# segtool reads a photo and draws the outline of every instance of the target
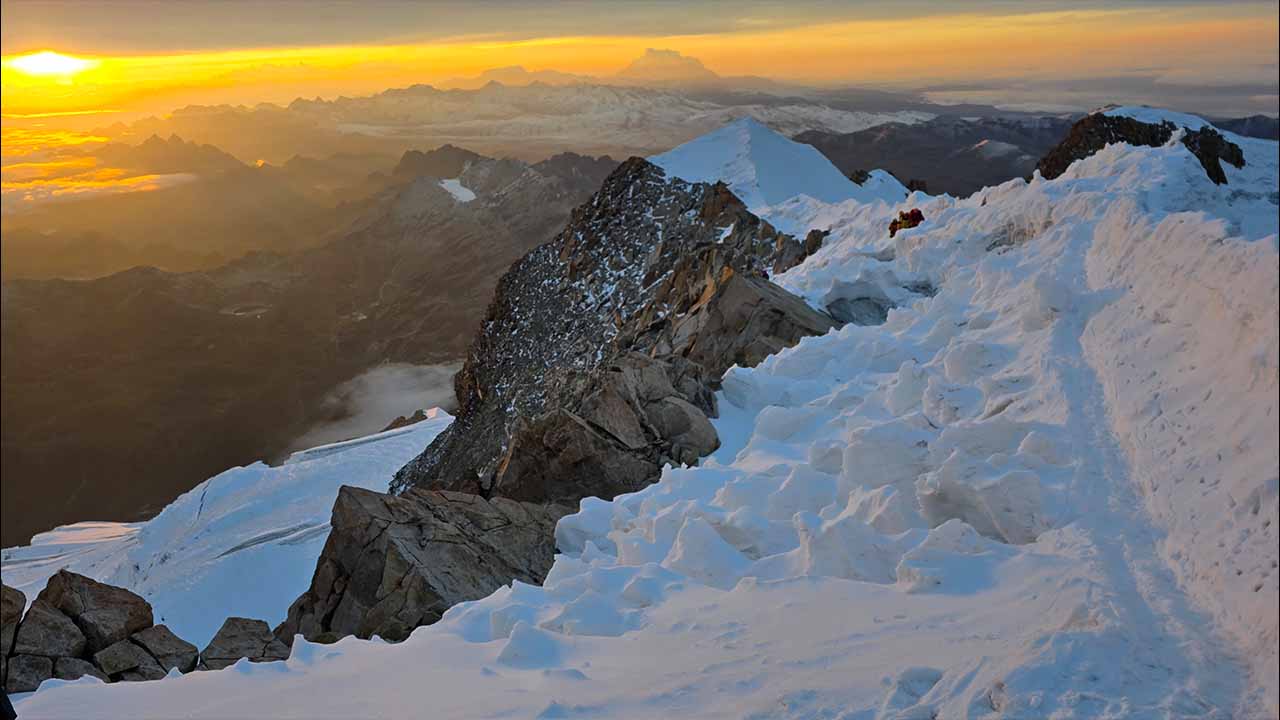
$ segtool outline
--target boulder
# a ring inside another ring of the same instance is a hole
[[[332,529],[317,564],[310,589],[293,603],[286,619],[275,631],[278,638],[290,643],[297,633],[313,641],[328,641],[352,634],[365,639],[375,635],[391,641],[404,640],[415,627],[436,622],[447,609],[458,602],[482,598],[515,579],[537,585],[545,576],[554,561],[554,525],[569,507],[525,503],[453,492],[412,489],[398,496],[345,486],[340,489],[331,518]]]
[[[0,662],[9,655],[17,628],[25,608],[26,602],[25,594],[18,590],[9,586],[0,584]]]
[[[889,311],[894,307],[893,303],[884,297],[865,296],[852,298],[838,298],[827,305],[827,311],[835,320],[841,323],[865,326],[880,325],[887,321]]]
[[[753,367],[765,358],[797,343],[804,337],[824,334],[836,325],[832,318],[808,306],[804,301],[761,277],[728,272],[705,289],[699,301],[683,310],[676,318],[657,326],[650,325],[637,339],[638,344],[651,348],[656,355],[670,354],[682,356],[700,365],[713,377],[718,378],[731,366]]]
[[[35,691],[43,681],[53,677],[53,660],[47,657],[21,654],[15,654],[10,657],[7,664],[5,691],[10,694]]]
[[[175,668],[184,673],[194,670],[199,658],[198,648],[176,636],[168,627],[162,624],[147,628],[133,635],[130,639],[148,652],[165,671]]]
[[[167,671],[142,647],[127,639],[117,642],[94,654],[94,662],[103,672],[113,679],[128,680],[150,680],[163,678]]]
[[[228,617],[200,655],[199,670],[217,670],[230,666],[242,658],[247,658],[252,662],[271,662],[289,658],[289,647],[276,639],[267,623],[261,620],[238,617]]]
[[[91,662],[83,659],[70,657],[62,657],[54,660],[53,667],[53,677],[62,680],[75,680],[87,675],[95,677],[105,682],[109,682],[109,677]]]
[[[493,479],[485,485],[485,491],[518,501],[575,504],[582,498],[591,496],[611,498],[621,493],[637,491],[648,485],[661,467],[656,461],[629,449],[581,417],[567,410],[554,410],[528,422],[518,421],[510,440],[508,450],[496,469]]]
[[[96,653],[153,624],[152,608],[145,599],[123,588],[108,585],[65,570],[59,570],[48,582],[35,601],[55,608],[71,619],[84,635],[89,653]]]
[[[85,636],[71,619],[43,601],[43,593],[32,605],[23,619],[16,635],[13,652],[19,654],[47,657],[51,658],[80,656],[86,649],[87,644]]]

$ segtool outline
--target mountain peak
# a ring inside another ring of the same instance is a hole
[[[707,68],[696,58],[684,55],[676,50],[648,48],[642,56],[617,73],[618,77],[626,80],[681,84],[712,83],[720,80],[720,76]]]
[[[652,157],[651,161],[669,174],[691,182],[725,182],[752,210],[778,204],[802,195],[827,203],[838,203],[849,199],[897,201],[907,195],[905,187],[877,185],[874,191],[854,184],[812,146],[790,140],[748,115],[665,153]]]

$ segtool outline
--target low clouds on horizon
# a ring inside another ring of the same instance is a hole
[[[376,367],[334,388],[324,399],[324,411],[328,415],[291,444],[291,450],[300,450],[375,433],[384,428],[397,417],[412,415],[416,410],[437,407],[450,411],[454,408],[453,376],[461,368],[460,364],[436,365],[416,365],[401,363],[392,363]]]

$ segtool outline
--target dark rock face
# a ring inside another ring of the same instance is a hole
[[[52,576],[35,601],[56,609],[71,619],[85,636],[88,652],[95,653],[123,640],[135,633],[153,624],[152,609],[145,599],[125,589],[100,583],[84,576],[63,570]],[[78,653],[64,653],[71,656]]]
[[[34,691],[43,680],[54,677],[68,681],[90,674],[107,682],[161,679],[172,667],[186,673],[195,667],[197,654],[196,647],[175,636],[165,625],[153,626],[151,606],[144,599],[125,589],[104,584],[63,569],[51,578],[21,619],[25,599],[22,592],[4,586],[4,621],[7,639],[16,625],[11,658],[9,644],[4,647],[4,683],[8,692]]]
[[[492,485],[484,488],[478,483],[462,487],[468,492],[481,492],[532,502],[558,502],[573,506],[584,496],[611,496],[643,488],[658,474],[664,464],[692,464],[718,447],[718,439],[706,416],[714,413],[714,397],[707,388],[710,382],[701,366],[677,356],[668,356],[669,363],[637,353],[626,353],[612,363],[589,370],[553,369],[545,380],[551,410],[529,421],[517,417],[506,451],[494,473]]]
[[[85,636],[73,621],[65,615],[38,598],[24,617],[16,636],[13,652],[17,654],[35,655],[53,658],[67,656],[72,657],[79,656],[86,651],[87,644]]]
[[[691,184],[666,177],[662,170],[642,159],[633,157],[611,174],[597,194],[577,210],[558,238],[527,253],[501,280],[485,321],[454,384],[460,407],[457,419],[424,453],[396,474],[393,492],[416,486],[496,495],[499,482],[509,488],[532,486],[510,481],[510,471],[566,452],[559,465],[585,467],[573,459],[604,451],[613,472],[607,480],[582,491],[607,497],[645,485],[656,477],[657,455],[669,457],[678,440],[645,433],[644,415],[651,431],[658,429],[646,413],[618,413],[603,407],[583,408],[580,401],[621,407],[613,396],[571,391],[567,373],[604,370],[601,380],[626,352],[638,351],[669,365],[701,365],[690,373],[704,389],[734,363],[750,364],[807,334],[824,332],[832,321],[768,283],[766,273],[783,271],[805,257],[805,246],[751,214],[724,185]],[[578,491],[564,490],[537,497],[519,490],[521,499],[577,502]],[[623,425],[596,427],[585,417],[595,411]],[[706,389],[685,391],[679,399],[699,405],[690,395],[710,394]]]
[[[228,617],[205,649],[201,651],[199,669],[204,670],[217,670],[230,666],[242,658],[247,658],[252,662],[269,662],[288,659],[289,655],[289,648],[274,637],[268,625],[262,620],[234,617]]]
[[[51,658],[39,656],[15,654],[8,659],[5,691],[9,693],[30,692],[36,690],[43,681],[53,677],[53,668],[54,662]]]
[[[311,588],[290,607],[288,617],[275,631],[276,637],[291,644],[296,633],[314,641],[330,641],[353,634],[366,639],[374,635],[393,641],[404,640],[415,627],[435,622],[452,604],[485,596],[514,579],[529,583],[540,583],[554,562],[554,523],[570,509],[562,506],[522,503],[503,498],[486,499],[470,494],[411,489],[399,497],[346,486],[342,487],[335,503],[329,537],[319,560]]]
[[[184,673],[192,671],[196,666],[199,655],[197,647],[179,638],[164,624],[147,628],[133,635],[131,640],[148,652],[165,671],[175,668]]]
[[[1097,113],[1085,117],[1073,125],[1067,137],[1043,157],[1035,167],[1045,179],[1053,179],[1062,175],[1071,164],[1078,160],[1091,156],[1109,144],[1122,142],[1137,146],[1158,147],[1168,143],[1178,127],[1168,121],[1158,124],[1146,123],[1127,117]],[[1208,177],[1216,184],[1227,184],[1227,179],[1221,163],[1226,162],[1238,168],[1244,167],[1245,161],[1242,150],[1236,145],[1225,139],[1217,130],[1207,126],[1197,130],[1186,129],[1181,142],[1200,162]]]

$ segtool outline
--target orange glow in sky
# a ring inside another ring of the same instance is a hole
[[[508,65],[604,76],[614,73],[649,47],[671,48],[698,58],[722,75],[751,75],[822,85],[879,85],[1071,74],[1112,73],[1118,68],[1163,68],[1177,80],[1194,81],[1203,68],[1220,67],[1225,52],[1238,65],[1274,67],[1280,24],[1274,11],[1252,6],[1063,11],[998,15],[989,13],[833,22],[808,26],[666,37],[596,36],[547,37],[510,41],[477,39],[435,43],[238,49],[185,54],[77,56],[73,48],[3,58],[3,112],[10,117],[105,111],[161,113],[184,104],[283,102],[299,97],[363,94],[419,82],[434,83]]]

